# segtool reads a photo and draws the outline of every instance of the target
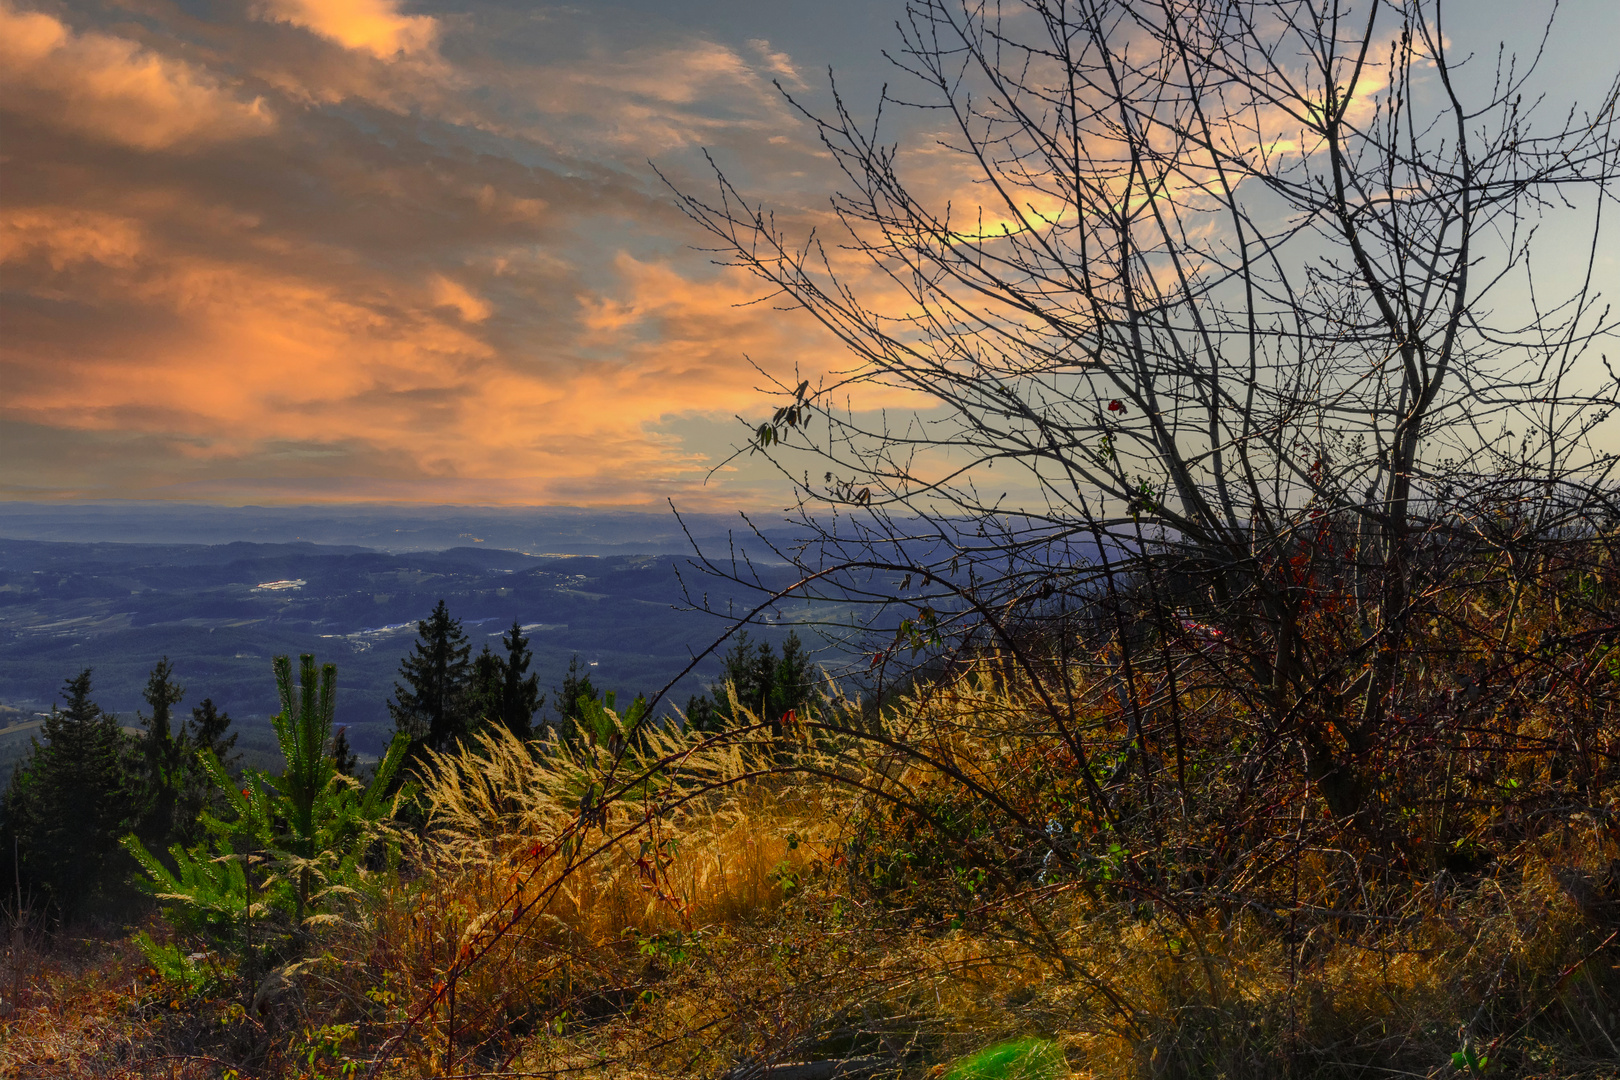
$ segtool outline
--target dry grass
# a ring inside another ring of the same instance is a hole
[[[1101,1077],[1365,1075],[1367,1069],[1450,1076],[1454,1051],[1491,1052],[1496,1076],[1616,1076],[1613,1013],[1620,990],[1606,896],[1620,851],[1612,826],[1583,812],[1516,845],[1487,872],[1462,880],[1444,871],[1373,875],[1348,849],[1304,845],[1223,899],[1205,890],[1160,890],[1089,867],[1039,879],[1027,835],[981,829],[967,848],[915,833],[903,838],[924,855],[1007,868],[1006,880],[978,879],[977,892],[932,870],[901,888],[875,891],[857,864],[862,851],[901,835],[899,806],[938,806],[970,784],[992,789],[1018,810],[1037,761],[1060,760],[1020,687],[981,671],[907,701],[889,718],[884,740],[905,752],[852,752],[853,743],[800,744],[791,762],[746,735],[706,743],[665,732],[623,776],[658,760],[683,764],[608,809],[579,849],[580,794],[607,766],[602,758],[539,757],[500,738],[440,763],[430,795],[439,831],[418,856],[433,873],[400,890],[368,940],[392,943],[376,970],[412,973],[401,1016],[418,1015],[413,1055],[401,1055],[402,1075],[442,1071],[451,1011],[444,983],[455,982],[457,1066],[608,1076],[720,1075],[736,1062],[886,1054],[914,1075],[1000,1037],[1036,1032],[1060,1038],[1077,1073]],[[1139,864],[1155,856],[1150,837],[1117,833]],[[488,939],[499,944],[485,956],[470,953]]]
[[[900,931],[829,918],[830,897],[805,898],[767,933],[732,933],[686,968],[668,973],[657,1002],[567,1039],[535,1040],[521,1060],[541,1072],[584,1060],[598,1063],[592,1074],[634,1076],[716,1075],[735,1060],[895,1053],[912,1075],[1003,1037],[1030,1032],[1059,1037],[1077,1074],[1096,1077],[1353,1076],[1384,1068],[1405,1075],[1455,1076],[1450,1055],[1468,1045],[1495,1054],[1494,1076],[1620,1076],[1620,1056],[1613,1047],[1616,959],[1566,894],[1534,872],[1515,893],[1489,887],[1467,897],[1410,896],[1400,932],[1358,940],[1318,929],[1296,945],[1266,921],[1249,914],[1201,919],[1202,949],[1187,944],[1185,924],[1156,915],[1100,909],[1071,890],[1051,897],[1043,913],[1063,930],[1070,971],[1031,950],[982,932],[912,928]],[[1594,855],[1587,847],[1559,858]]]
[[[185,1014],[193,1006],[158,981],[140,953],[119,934],[83,930],[79,933],[47,935],[25,921],[10,927],[1,978],[4,988],[0,1011],[0,1076],[8,1080],[60,1080],[114,1076],[172,1075],[178,1080],[210,1073],[206,1063],[197,1063],[187,1072],[180,1059],[167,1057],[160,1044],[179,1027],[185,1026]]]
[[[412,854],[417,873],[387,890],[365,928],[356,927],[331,944],[351,978],[324,991],[325,1013],[378,1030],[407,1025],[409,1032],[388,1049],[405,1073],[429,1074],[451,1060],[489,1066],[508,1061],[526,1042],[652,1001],[663,975],[716,937],[769,921],[799,884],[824,871],[839,849],[839,832],[852,800],[781,768],[769,747],[747,732],[716,740],[656,729],[620,760],[603,748],[574,751],[557,745],[539,754],[503,733],[490,734],[460,754],[435,758],[426,792],[431,832]],[[580,814],[586,791],[599,806],[603,789],[616,794],[597,813]],[[372,984],[360,988],[352,975],[361,971]]]
[[[131,954],[110,947],[97,962],[16,954],[37,1002],[10,1015],[0,1059],[17,1075],[118,1075],[119,1060],[230,1057],[247,1076],[336,1077],[351,1065],[380,1076],[722,1077],[739,1064],[876,1056],[905,1077],[938,1076],[953,1058],[1012,1035],[1056,1038],[1076,1075],[1102,1078],[1468,1076],[1452,1055],[1489,1057],[1488,1076],[1620,1078],[1620,662],[1601,589],[1579,580],[1580,609],[1551,589],[1459,604],[1418,635],[1397,722],[1359,763],[1377,782],[1365,820],[1335,819],[1285,742],[1268,743],[1249,696],[1193,677],[1220,658],[1200,652],[1137,677],[1140,698],[1180,709],[1173,734],[1161,704],[1134,728],[1106,648],[1045,672],[1067,688],[1061,716],[1002,657],[987,656],[887,708],[878,724],[844,701],[774,743],[761,723],[711,738],[662,727],[585,748],[523,746],[501,732],[434,762],[424,790],[431,826],[352,922],[322,928],[288,993],[245,1017],[216,1002],[210,1039],[167,1018],[147,990],[122,991]]]

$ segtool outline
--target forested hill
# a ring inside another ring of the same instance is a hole
[[[235,540],[269,544],[303,541],[326,545],[356,545],[373,551],[438,551],[467,544],[525,552],[597,555],[688,554],[695,538],[704,551],[724,548],[730,533],[750,530],[737,514],[696,514],[560,507],[491,507],[347,504],[339,506],[217,506],[156,501],[120,500],[105,502],[0,503],[0,536],[43,541],[226,545]],[[767,532],[781,532],[767,520]]]
[[[168,656],[187,693],[183,710],[208,696],[234,717],[249,755],[271,746],[267,717],[273,710],[272,655],[309,652],[339,665],[338,719],[362,754],[380,751],[390,727],[385,703],[421,620],[441,597],[464,627],[475,653],[487,642],[498,649],[500,635],[516,618],[529,635],[542,691],[561,683],[571,657],[577,653],[597,686],[630,695],[659,688],[725,628],[719,619],[684,609],[675,556],[537,556],[479,546],[432,552],[388,553],[361,547],[294,543],[162,544],[68,543],[0,539],[0,702],[25,714],[7,712],[0,736],[0,766],[28,749],[28,715],[50,707],[65,679],[91,666],[96,700],[132,726],[148,674],[159,657]],[[671,699],[680,704],[721,671],[716,657],[679,687]],[[695,585],[723,608],[726,596],[707,580]]]

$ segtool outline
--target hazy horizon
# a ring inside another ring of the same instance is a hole
[[[749,531],[747,520],[771,533],[781,534],[781,511],[719,513],[674,513],[667,507],[596,508],[557,506],[491,506],[383,502],[242,505],[130,499],[0,502],[0,538],[57,542],[194,544],[307,542],[328,545],[350,545],[391,552],[434,551],[477,545],[532,554],[671,554],[692,552],[692,538],[718,540],[730,530]]]

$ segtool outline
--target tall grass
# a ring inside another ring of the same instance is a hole
[[[390,891],[365,932],[351,936],[339,951],[352,971],[371,971],[379,982],[368,990],[373,1022],[405,1025],[393,1048],[422,1068],[442,1068],[465,1057],[491,1061],[511,1052],[518,1038],[562,1031],[594,1016],[614,1014],[653,999],[661,969],[681,964],[719,928],[733,930],[767,919],[835,854],[850,799],[780,763],[777,748],[754,727],[710,738],[666,727],[644,729],[629,749],[524,744],[504,731],[490,732],[457,753],[431,756],[423,792],[428,811],[429,831],[411,855],[418,874]]]
[[[716,738],[652,728],[633,749],[527,747],[500,733],[434,761],[426,789],[432,829],[415,856],[422,875],[398,887],[365,938],[370,969],[391,981],[394,1030],[411,1027],[388,1051],[406,1071],[504,1067],[610,1075],[718,1075],[738,1063],[861,1058],[918,1076],[1002,1038],[1056,1037],[1076,1072],[1099,1076],[1359,1076],[1380,1068],[1417,1076],[1481,1063],[1499,1075],[1611,1075],[1615,1063],[1620,851],[1612,804],[1549,806],[1550,777],[1540,739],[1569,718],[1536,709],[1514,720],[1517,742],[1485,752],[1466,740],[1448,754],[1453,781],[1484,768],[1507,779],[1490,799],[1436,793],[1375,842],[1324,812],[1307,783],[1278,776],[1259,794],[1230,771],[1240,716],[1182,747],[1197,782],[1150,797],[1136,783],[1125,732],[1113,724],[1109,687],[1076,673],[1074,730],[1059,732],[1027,683],[993,654],[903,699],[872,728],[853,707],[830,709],[789,747],[769,741],[761,723]],[[1462,836],[1478,846],[1465,867],[1448,869],[1434,838]],[[1091,757],[1101,808],[1075,764],[1074,741]]]
[[[1280,728],[1238,647],[1202,632],[1093,638],[1082,628],[1009,639],[1021,652],[964,651],[946,672],[878,710],[835,699],[808,716],[754,717],[719,735],[596,715],[583,745],[520,743],[502,730],[427,761],[421,780],[427,823],[397,871],[375,874],[364,912],[322,928],[288,995],[256,1015],[263,1075],[328,1075],[351,1065],[371,1075],[764,1076],[783,1063],[844,1062],[871,1075],[966,1076],[999,1045],[1042,1046],[1042,1069],[1100,1077],[1620,1076],[1620,586],[1605,548],[1502,564],[1463,562],[1409,634],[1389,725],[1330,751],[1358,770],[1354,813],[1335,813],[1308,744],[1346,738],[1325,713]],[[1326,601],[1297,631],[1310,649],[1341,648],[1344,620]]]

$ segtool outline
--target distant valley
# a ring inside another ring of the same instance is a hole
[[[207,696],[233,715],[251,758],[274,757],[267,717],[274,711],[271,656],[309,652],[339,665],[338,718],[361,753],[377,753],[391,728],[386,706],[399,664],[415,639],[416,625],[441,597],[464,626],[475,653],[486,643],[498,648],[500,635],[516,618],[530,636],[542,689],[557,685],[576,654],[598,688],[626,696],[657,691],[726,628],[724,620],[685,607],[678,569],[712,607],[758,599],[730,594],[671,554],[532,554],[473,544],[440,551],[382,551],[365,546],[303,542],[125,543],[0,538],[0,767],[26,753],[40,711],[49,709],[64,679],[92,666],[96,700],[133,726],[147,675],[157,658],[168,656],[187,691],[181,714]],[[669,695],[678,706],[720,671],[719,657],[711,657]],[[767,639],[783,637],[788,629],[774,618],[754,631]],[[786,566],[759,564],[766,580],[791,581]],[[812,648],[826,646],[809,629],[802,635]],[[634,543],[611,537],[602,546]]]

